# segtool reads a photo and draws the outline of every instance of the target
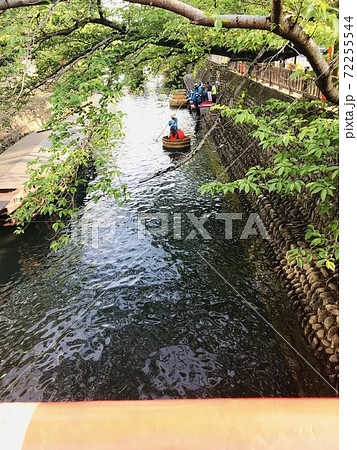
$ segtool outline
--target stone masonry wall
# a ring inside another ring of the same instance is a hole
[[[257,211],[268,231],[270,239],[266,241],[268,255],[295,310],[309,345],[325,369],[324,375],[333,386],[338,386],[339,360],[338,352],[339,347],[338,276],[338,267],[334,273],[324,268],[318,268],[314,263],[306,264],[301,269],[293,262],[288,261],[287,252],[294,246],[305,246],[304,235],[307,224],[312,223],[319,228],[325,223],[312,200],[303,195],[296,198],[278,196],[277,194],[264,192],[258,196],[252,193],[239,195],[247,209]],[[242,178],[251,166],[259,164],[266,166],[271,160],[273,152],[263,151],[258,142],[248,135],[251,130],[250,126],[243,124],[236,125],[229,118],[221,117],[219,126],[215,130],[213,138],[217,146],[220,157],[232,180]],[[219,104],[233,105],[239,94],[239,88],[243,78],[224,67],[211,64],[199,72],[198,77],[205,81],[220,79],[218,100]],[[245,104],[249,106],[258,106],[270,98],[278,98],[289,102],[293,99],[273,89],[250,80],[245,85],[246,91]],[[219,116],[218,112],[211,112],[204,116],[208,127],[212,126]]]

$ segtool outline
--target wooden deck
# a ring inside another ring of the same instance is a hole
[[[29,134],[0,154],[0,216],[6,216],[17,208],[21,203],[22,198],[26,195],[26,189],[23,185],[29,180],[29,175],[26,173],[27,169],[27,163],[37,158],[44,162],[49,157],[49,153],[39,151],[42,147],[49,148],[51,143],[48,137],[52,131],[46,131],[44,132],[34,132]]]

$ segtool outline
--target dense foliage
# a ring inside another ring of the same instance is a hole
[[[136,91],[143,85],[146,78],[166,69],[174,78],[174,70],[182,69],[187,63],[196,60],[196,56],[184,56],[179,66],[176,57],[182,50],[175,51],[168,47],[157,47],[150,44],[150,36],[154,34],[151,27],[158,27],[158,16],[139,30],[133,25],[137,18],[131,14],[128,7],[118,13],[116,21],[107,23],[102,10],[86,1],[72,1],[69,10],[67,2],[59,2],[51,6],[5,11],[0,17],[2,24],[0,35],[2,53],[0,66],[1,82],[4,87],[1,91],[1,104],[4,119],[3,123],[35,93],[40,89],[51,89],[52,118],[48,125],[53,131],[51,135],[52,145],[50,158],[40,165],[38,159],[29,166],[30,178],[28,183],[29,193],[23,205],[11,216],[18,224],[16,233],[22,233],[34,216],[40,214],[54,217],[55,221],[52,227],[59,237],[51,243],[54,250],[67,241],[69,236],[58,232],[65,228],[65,220],[77,213],[75,198],[77,190],[87,182],[78,176],[79,167],[94,165],[98,175],[95,184],[91,183],[87,191],[96,199],[103,195],[111,195],[120,203],[126,200],[126,186],[121,184],[117,170],[111,166],[110,150],[113,139],[121,133],[121,113],[112,107],[122,94],[124,85]],[[103,21],[104,25],[95,21]]]
[[[56,231],[64,228],[64,220],[75,214],[74,193],[85,181],[77,176],[79,167],[87,165],[92,161],[99,174],[98,182],[89,188],[96,199],[101,195],[113,195],[120,203],[126,199],[126,187],[121,185],[116,170],[110,166],[110,143],[115,133],[120,133],[121,114],[113,111],[112,105],[122,94],[124,86],[138,90],[148,76],[166,71],[170,84],[181,83],[181,76],[187,64],[205,58],[212,48],[222,52],[258,51],[263,47],[281,52],[289,42],[276,34],[261,30],[225,29],[222,20],[217,19],[213,28],[197,27],[181,16],[159,9],[113,1],[103,4],[98,0],[59,0],[30,7],[0,11],[0,106],[4,124],[38,89],[50,89],[52,93],[53,116],[49,126],[55,131],[52,135],[53,147],[51,159],[41,166],[33,164],[29,183],[30,195],[14,216],[21,232],[35,214],[54,214],[57,219],[52,228]],[[291,154],[280,152],[270,173],[263,174],[263,169],[255,168],[247,175],[252,183],[259,183],[259,189],[272,189],[276,177],[275,190],[285,194],[305,189],[312,194],[321,196],[321,208],[325,207],[335,188],[332,166],[328,166],[324,175],[320,166],[310,186],[301,173],[286,172],[279,174],[279,169],[296,158],[303,167],[310,164],[314,166],[318,151],[314,153],[312,141],[320,135],[313,136],[313,130],[306,134],[311,137],[310,159],[305,159],[296,153],[301,150],[306,139],[300,139],[296,133],[281,129],[274,133],[265,122],[254,114],[236,110],[221,112],[235,115],[244,114],[244,120],[256,120],[259,127],[256,132],[265,147],[282,145],[293,144],[296,148]],[[338,13],[331,0],[287,0],[284,5],[284,13],[292,23],[298,24],[320,45],[337,47],[338,27]],[[193,0],[189,3],[205,11],[207,16],[230,13],[270,15],[272,2],[266,0],[255,2],[239,0],[200,1]],[[294,121],[303,120],[296,106],[285,120],[286,128]],[[301,122],[302,126],[313,129],[330,120],[321,116],[316,118],[316,122]],[[321,259],[333,262],[330,249]],[[98,106],[93,99],[94,94],[101,94]],[[73,134],[73,128],[79,131]]]
[[[289,103],[271,99],[265,106],[247,109],[239,105],[233,109],[223,106],[213,107],[219,110],[222,115],[230,118],[237,124],[246,123],[254,126],[250,134],[253,138],[257,138],[263,150],[272,154],[272,163],[264,167],[258,165],[250,168],[244,178],[228,183],[217,182],[204,185],[201,191],[213,193],[219,192],[228,193],[237,189],[246,193],[252,191],[258,195],[263,191],[276,193],[282,196],[305,196],[310,205],[316,205],[321,215],[326,215],[328,224],[320,230],[311,225],[306,229],[305,238],[308,244],[307,248],[297,248],[290,251],[290,259],[296,259],[299,266],[315,260],[318,266],[324,265],[328,268],[334,270],[338,254],[338,226],[336,196],[338,185],[338,152],[339,122],[337,113],[320,101],[301,101]]]

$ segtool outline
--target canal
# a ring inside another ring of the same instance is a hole
[[[120,207],[110,198],[102,198],[96,203],[89,198],[85,199],[78,216],[69,226],[71,237],[70,244],[55,254],[49,251],[51,236],[48,223],[33,223],[23,236],[15,236],[9,228],[0,230],[0,401],[67,401],[71,400],[302,396],[333,395],[317,372],[316,360],[311,359],[295,316],[265,256],[263,239],[259,234],[241,239],[250,211],[245,211],[235,196],[201,196],[198,191],[201,185],[215,179],[223,170],[213,144],[207,142],[196,157],[179,169],[140,183],[146,177],[180,159],[162,150],[161,139],[156,139],[170,115],[167,98],[159,96],[149,85],[143,95],[124,97],[118,107],[125,112],[125,137],[114,144],[113,160],[130,192],[130,202]],[[197,146],[205,132],[201,123],[182,109],[177,111],[180,127],[193,138],[192,147]],[[232,239],[226,236],[225,221],[216,214],[243,213],[242,220],[233,220]]]

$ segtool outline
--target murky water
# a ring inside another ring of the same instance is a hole
[[[286,337],[304,356],[309,358],[299,327],[275,276],[265,259],[262,240],[259,236],[240,239],[248,216],[235,197],[200,196],[198,189],[222,171],[215,149],[208,143],[190,163],[177,170],[143,183],[138,181],[172,163],[172,159],[156,139],[170,114],[166,101],[161,102],[152,91],[142,96],[124,98],[120,108],[128,113],[125,140],[117,143],[113,157],[131,191],[131,202],[119,208],[111,199],[103,198],[97,204],[87,198],[77,220],[71,226],[71,244],[55,255],[48,250],[51,235],[46,224],[38,223],[31,226],[24,237],[15,237],[8,228],[0,230],[0,399],[4,401],[50,401],[105,399],[138,399],[329,395],[322,379],[279,338],[273,327]],[[177,112],[181,128],[193,136],[193,148],[200,140],[200,125],[183,109]],[[217,219],[216,213],[243,212],[243,219],[234,221],[232,239],[225,239],[224,219]],[[195,217],[202,219],[203,213],[211,216],[203,223],[208,235],[202,236],[193,223]],[[147,228],[142,225],[146,214]],[[153,218],[157,212],[165,216]]]

